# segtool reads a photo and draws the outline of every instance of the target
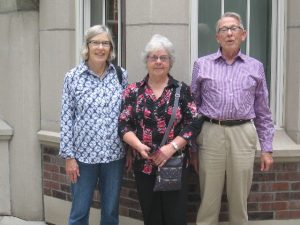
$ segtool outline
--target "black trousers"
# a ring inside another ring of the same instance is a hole
[[[182,184],[182,188],[178,191],[174,191],[154,192],[153,189],[155,182],[155,175],[148,175],[138,171],[135,171],[135,178],[137,186],[137,190],[140,203],[143,215],[145,225],[186,225],[187,223],[186,219],[187,207],[187,171],[189,171],[185,168],[183,169]]]

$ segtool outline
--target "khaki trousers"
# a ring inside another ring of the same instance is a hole
[[[201,203],[197,218],[197,225],[217,225],[221,206],[221,200],[224,186],[225,176],[226,178],[226,190],[229,208],[229,225],[246,225],[248,220],[247,209],[247,198],[249,194],[252,182],[253,172],[253,167],[255,155],[257,138],[256,130],[254,124],[251,122],[236,126],[222,126],[208,122],[205,122],[202,130],[197,139],[199,146],[199,172],[201,196]]]

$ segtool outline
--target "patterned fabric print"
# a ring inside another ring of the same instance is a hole
[[[126,132],[133,131],[142,142],[151,148],[151,154],[158,149],[169,122],[171,116],[174,103],[176,87],[178,87],[178,82],[171,76],[169,76],[169,81],[167,86],[160,97],[157,100],[152,90],[147,86],[148,76],[140,82],[130,84],[125,90],[123,94],[121,112],[119,119],[119,133],[122,138]],[[196,106],[191,95],[190,89],[184,82],[180,94],[179,106],[176,112],[176,118],[172,129],[169,134],[167,143],[169,142],[179,135],[189,141],[193,135],[197,135],[200,128],[200,124],[197,119]],[[150,162],[147,162],[138,155],[136,155],[135,165],[135,169],[148,174],[153,174],[155,170]]]
[[[114,66],[110,64],[102,80],[95,74],[83,63],[82,63],[66,74],[64,82],[62,101],[61,122],[61,131],[60,156],[64,158],[75,158],[84,163],[94,164],[97,163],[106,163],[120,159],[124,157],[124,150],[117,131],[118,127],[118,118],[120,110],[122,90],[127,86],[127,73],[123,68],[123,82],[121,87]]]

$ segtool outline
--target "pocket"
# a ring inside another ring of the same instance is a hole
[[[246,128],[247,135],[249,139],[249,143],[252,148],[256,150],[257,146],[257,142],[258,140],[257,135],[257,131],[253,121],[249,122],[251,123],[247,123],[245,124]]]

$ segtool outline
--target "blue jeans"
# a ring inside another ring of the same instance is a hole
[[[98,182],[99,191],[101,198],[101,220],[100,225],[118,225],[119,223],[118,212],[120,191],[124,165],[124,159],[119,160],[108,163],[92,164],[88,164],[82,163],[77,161],[79,166],[80,176],[75,184],[72,184],[72,206],[69,219],[69,225],[89,225],[89,213],[91,204],[93,199],[93,195],[95,188]]]

